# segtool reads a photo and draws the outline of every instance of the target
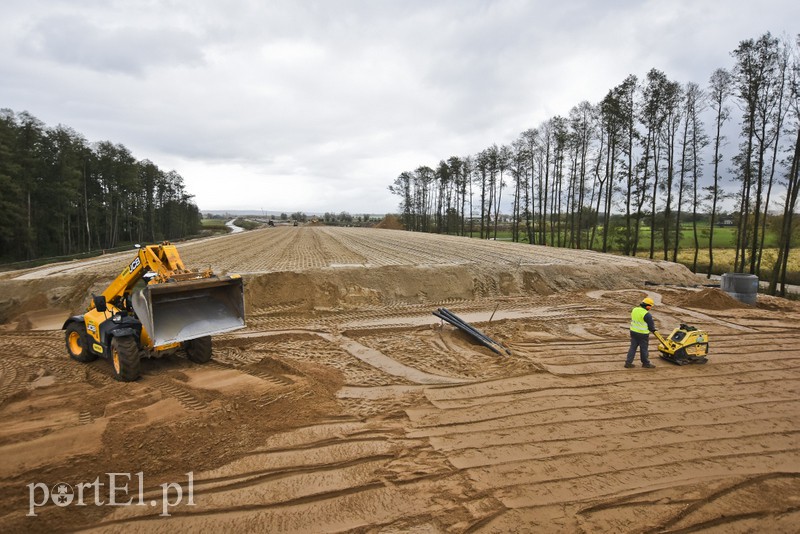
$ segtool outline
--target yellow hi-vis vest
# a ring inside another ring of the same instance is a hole
[[[639,333],[645,334],[649,334],[649,329],[645,320],[644,317],[648,312],[648,311],[640,306],[636,306],[638,307],[633,308],[631,314],[631,319],[630,330]]]

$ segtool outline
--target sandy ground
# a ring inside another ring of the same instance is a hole
[[[385,230],[278,227],[178,245],[186,265],[245,274],[248,328],[214,338],[214,360],[206,365],[191,364],[182,354],[144,361],[141,380],[129,384],[113,382],[108,361],[81,364],[67,359],[61,326],[130,261],[131,252],[0,275],[0,531],[223,532],[796,532],[800,519],[800,305],[760,295],[756,307],[742,305],[677,265],[574,251]],[[653,315],[662,332],[685,322],[710,332],[709,364],[678,367],[654,357],[657,369],[623,369],[630,308],[648,294],[658,302]],[[431,314],[445,306],[509,347],[512,355],[498,356]]]

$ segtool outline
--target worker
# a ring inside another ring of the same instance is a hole
[[[650,311],[654,304],[654,302],[651,298],[647,297],[637,306],[632,309],[631,316],[630,333],[631,341],[625,364],[625,368],[632,368],[636,366],[633,363],[638,346],[641,360],[643,368],[655,368],[655,365],[650,362],[648,352],[649,334],[656,331],[655,324]]]

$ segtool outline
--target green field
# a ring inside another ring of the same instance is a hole
[[[715,227],[714,232],[714,274],[733,271],[736,251],[736,229],[732,227]],[[695,245],[693,229],[691,223],[682,225],[680,240],[678,248],[678,262],[692,268],[694,263]],[[697,272],[707,272],[709,263],[709,244],[710,228],[708,224],[698,224],[698,245]],[[762,259],[762,279],[767,277],[777,258],[777,233],[768,229],[764,241],[764,249]],[[788,268],[790,283],[796,284],[800,283],[800,248],[793,248],[790,253]],[[640,227],[637,257],[649,258],[651,231],[649,227]],[[663,259],[663,238],[657,230],[654,247],[654,259]],[[512,241],[512,234],[509,229],[498,229],[497,241]],[[594,250],[602,250],[602,228],[598,228],[595,233]],[[620,249],[616,248],[614,240],[609,235],[609,253],[622,253]],[[582,238],[584,248],[590,233],[584,231]],[[523,231],[520,236],[521,242],[527,242],[527,235]],[[673,243],[670,243],[668,258],[672,258]],[[473,238],[480,234],[473,231]],[[494,238],[494,231],[490,234]],[[675,236],[671,233],[670,238]]]
[[[736,248],[736,227],[716,227],[714,231],[714,239],[713,244],[715,248]],[[679,249],[695,249],[694,231],[691,223],[681,225]],[[709,244],[710,228],[708,224],[698,224],[697,230],[699,249],[708,248]],[[641,227],[639,231],[639,250],[644,249],[649,250],[651,235],[651,227]],[[764,248],[777,248],[778,233],[768,229],[764,241]],[[502,228],[497,231],[497,240],[510,241],[512,237],[511,229]],[[602,245],[602,227],[598,227],[595,233],[594,248],[599,250]],[[655,251],[663,250],[663,237],[657,228],[655,239]],[[584,244],[590,236],[590,231],[583,231],[582,240]],[[527,236],[523,230],[520,235],[520,241],[527,242]],[[613,236],[609,236],[609,248],[615,247]],[[670,248],[672,248],[672,241],[675,232],[670,232]],[[477,236],[479,232],[477,230],[473,232],[473,237]],[[548,232],[548,241],[551,236]],[[494,237],[493,230],[490,235]]]
[[[718,227],[714,229],[714,247],[727,248],[735,248],[736,244],[736,229],[733,227]],[[689,248],[694,249],[695,244],[694,237],[694,231],[691,224],[685,224],[681,226],[681,232],[679,245],[679,249]],[[708,248],[709,244],[710,228],[708,224],[698,224],[697,228],[699,248]],[[651,232],[649,227],[642,227],[640,231],[639,239],[640,247],[645,246],[649,249]],[[764,242],[764,248],[777,247],[778,236],[777,233],[768,230]],[[656,237],[656,250],[660,244],[663,249],[663,239],[658,231]],[[674,238],[674,233],[671,233],[670,239]]]

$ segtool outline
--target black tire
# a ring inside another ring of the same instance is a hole
[[[184,348],[190,361],[201,364],[206,363],[212,359],[212,343],[211,336],[202,337],[187,341],[184,344]]]
[[[111,347],[111,351],[112,369],[116,380],[124,382],[131,382],[136,380],[140,375],[140,358],[137,340],[134,336],[120,336],[112,338]]]
[[[66,349],[70,357],[75,360],[84,363],[92,362],[97,359],[97,355],[90,350],[89,345],[89,341],[87,332],[83,323],[73,322],[67,326],[65,336]]]

